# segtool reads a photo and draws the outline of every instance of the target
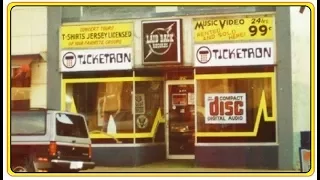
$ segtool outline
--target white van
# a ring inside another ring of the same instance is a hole
[[[21,111],[11,111],[11,146],[10,153],[11,157],[10,161],[11,167],[13,172],[77,172],[81,170],[91,169],[95,167],[95,163],[91,161],[91,157],[92,153],[91,148],[91,141],[89,137],[87,124],[84,116],[80,114],[58,111],[42,109],[31,109],[33,110]]]

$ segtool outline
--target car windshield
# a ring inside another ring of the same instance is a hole
[[[64,136],[82,138],[88,138],[87,128],[85,123],[85,119],[81,116],[62,113],[57,113],[56,116],[56,131],[58,136]]]
[[[15,112],[11,112],[11,135],[44,135],[46,132],[46,112],[44,111],[19,111]]]

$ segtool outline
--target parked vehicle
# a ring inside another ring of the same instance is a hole
[[[89,137],[86,121],[83,115],[72,113],[52,110],[40,109],[33,109],[29,110],[11,111],[11,147],[10,151],[11,159],[11,167],[13,172],[77,172],[81,170],[91,169],[95,167],[95,163],[91,161],[91,141]]]

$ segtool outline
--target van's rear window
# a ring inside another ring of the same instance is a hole
[[[56,131],[58,136],[76,137],[79,138],[88,138],[87,128],[85,123],[85,119],[81,116],[68,114],[61,113],[57,113],[56,116]]]
[[[44,111],[16,111],[11,113],[11,135],[44,135],[46,132],[46,112]]]

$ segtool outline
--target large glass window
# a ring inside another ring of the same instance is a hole
[[[82,117],[82,116],[68,114],[62,113],[57,113],[56,116],[56,131],[58,136],[63,136],[81,138],[88,138],[87,128],[85,122],[85,121]]]
[[[46,112],[44,111],[13,111],[11,115],[11,134],[14,135],[44,135],[46,132]]]
[[[163,112],[163,82],[161,81],[137,81],[139,82],[135,82],[136,92],[135,99],[135,103],[136,125],[136,133],[145,132],[151,132],[153,127],[154,126],[158,125],[159,122],[154,122],[157,117],[157,113],[159,112]]]
[[[204,142],[276,142],[276,125],[274,119],[268,121],[264,117],[273,117],[273,103],[272,90],[273,86],[271,78],[243,78],[241,79],[209,79],[197,80],[197,131],[203,134],[213,134],[212,136],[208,135],[205,135],[197,141]],[[239,133],[243,133],[240,136]]]
[[[25,64],[27,65],[11,67],[11,108],[14,109],[29,109],[30,107],[30,97],[31,77],[31,72],[29,64]]]
[[[133,121],[132,106],[133,82],[107,82],[105,83],[75,83],[66,85],[66,111],[74,111],[74,109],[79,113],[85,115],[88,123],[89,130],[90,132],[97,131],[104,132],[108,134],[127,133],[133,133]]]

